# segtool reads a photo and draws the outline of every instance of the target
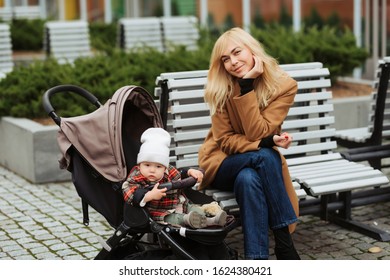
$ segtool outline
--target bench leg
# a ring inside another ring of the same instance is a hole
[[[352,193],[350,192],[340,193],[338,201],[336,201],[334,195],[325,195],[321,197],[320,206],[320,219],[331,222],[349,230],[357,232],[370,237],[377,240],[381,241],[386,242],[390,241],[390,234],[383,230],[367,225],[363,223],[352,220]]]
[[[343,201],[343,209],[342,207],[339,211],[339,217],[343,217],[343,219],[348,220],[352,219],[351,218],[352,206],[351,204],[352,200],[352,194],[349,190],[349,192],[345,192],[340,194],[339,196],[341,201]]]
[[[377,240],[386,242],[390,240],[390,234],[382,230],[365,224],[357,221],[353,221],[351,217],[352,217],[352,192],[346,192],[339,195],[341,201],[343,201],[343,208],[340,209],[337,215],[333,215],[328,217],[330,221],[340,226],[345,228],[362,234],[370,237]]]
[[[380,157],[379,159],[377,158],[375,159],[368,160],[368,161],[370,165],[371,166],[375,169],[381,170],[382,168],[382,163]]]
[[[328,221],[329,219],[329,215],[335,211],[335,210],[332,203],[336,202],[336,195],[334,194],[330,194],[326,195],[322,195],[320,198],[320,218],[323,220]]]
[[[325,196],[321,196],[320,207],[320,218],[323,220],[327,221],[328,219],[328,212],[329,200],[329,196],[327,195],[323,195]]]
[[[379,241],[387,242],[390,241],[390,234],[385,231],[365,224],[360,222],[354,221],[350,219],[345,219],[341,217],[337,216],[331,216],[330,221],[342,227],[362,234],[370,237]]]

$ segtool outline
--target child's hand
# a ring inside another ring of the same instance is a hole
[[[164,197],[166,196],[166,194],[167,188],[159,189],[158,190],[159,183],[157,183],[153,188],[153,189],[145,194],[144,199],[145,203],[146,203],[152,200],[159,200]]]
[[[275,144],[279,147],[285,148],[286,150],[290,146],[292,141],[292,137],[289,133],[285,132],[280,135],[274,135],[273,140]]]
[[[189,169],[188,172],[188,176],[191,176],[195,178],[196,180],[197,178],[197,183],[200,183],[203,179],[203,172],[199,171],[201,170],[193,169]]]

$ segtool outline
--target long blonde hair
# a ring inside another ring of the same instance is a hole
[[[236,78],[227,72],[224,66],[221,58],[229,43],[233,42],[239,46],[249,48],[254,55],[260,58],[263,63],[264,72],[255,80],[254,87],[259,105],[260,109],[266,107],[270,98],[279,88],[280,77],[287,74],[279,67],[277,60],[266,53],[261,43],[254,38],[248,33],[239,27],[235,27],[227,31],[219,37],[215,44],[211,55],[207,83],[205,89],[205,94],[204,98],[210,109],[212,116],[217,110],[222,110],[227,100],[232,94]]]

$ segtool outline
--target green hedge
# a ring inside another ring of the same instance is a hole
[[[212,35],[205,30],[201,30],[201,38],[198,51],[187,51],[181,47],[165,54],[146,48],[127,53],[116,48],[115,37],[115,24],[105,26],[94,26],[91,30],[91,40],[100,54],[90,58],[77,59],[73,65],[60,65],[54,60],[37,61],[29,65],[16,67],[13,71],[0,81],[0,116],[8,116],[32,118],[38,118],[47,116],[42,107],[42,96],[45,91],[57,85],[66,84],[73,84],[83,87],[95,95],[103,104],[119,88],[126,85],[140,85],[153,95],[156,77],[163,72],[181,71],[207,69],[211,50],[217,34],[214,29]],[[359,66],[366,59],[367,55],[363,49],[356,47],[353,35],[348,31],[341,32],[328,28],[317,29],[311,28],[304,32],[293,33],[289,28],[273,25],[260,29],[252,29],[252,34],[262,42],[269,53],[277,58],[280,63],[292,63],[316,61],[324,62],[324,66],[329,68],[333,79],[338,76],[350,75],[354,67]],[[58,94],[53,99],[53,104],[59,115],[64,117],[84,114],[92,110],[91,106],[78,97],[71,94]]]
[[[42,107],[42,94],[53,86],[64,84],[73,84],[84,88],[92,93],[103,103],[112,96],[116,90],[125,85],[140,85],[153,95],[155,78],[161,73],[171,71],[207,69],[208,62],[202,52],[187,52],[179,48],[165,55],[152,49],[145,49],[141,52],[133,53],[126,53],[119,51],[113,52],[110,56],[98,55],[92,58],[82,58],[75,61],[73,66],[69,64],[60,65],[55,60],[37,61],[27,66],[17,67],[0,82],[0,116],[10,115],[16,117],[38,118],[47,116]],[[57,112],[64,117],[83,114],[91,110],[90,106],[72,94],[56,94],[53,99],[53,104]]]
[[[340,30],[326,26],[320,29],[315,27],[308,28],[303,31],[295,33],[290,28],[277,25],[270,25],[265,29],[253,29],[251,32],[265,47],[268,53],[277,58],[280,64],[316,61],[323,62],[324,66],[329,68],[333,82],[334,82],[336,77],[348,75],[352,73],[354,68],[361,66],[368,56],[367,51],[362,48],[358,48],[353,33],[347,29],[342,32]]]
[[[43,39],[44,25],[45,21],[40,19],[35,19],[31,20],[25,19],[15,19],[10,22],[11,39],[13,50],[22,51],[39,51],[43,49]]]

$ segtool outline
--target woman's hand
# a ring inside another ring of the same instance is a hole
[[[197,178],[197,183],[200,183],[203,179],[203,172],[200,171],[196,169],[189,169],[188,172],[188,176],[191,176],[195,178],[196,180]]]
[[[166,193],[167,189],[168,188],[158,189],[159,183],[157,183],[153,188],[153,189],[145,194],[144,198],[144,202],[146,203],[152,200],[159,200],[164,197],[166,196]]]
[[[263,66],[263,62],[258,58],[259,57],[253,56],[254,65],[253,68],[242,77],[243,79],[250,78],[254,79],[258,77],[262,74],[264,70]]]
[[[281,147],[286,149],[290,146],[292,141],[292,137],[289,133],[285,132],[280,135],[275,135],[273,136],[273,140],[276,146]]]

